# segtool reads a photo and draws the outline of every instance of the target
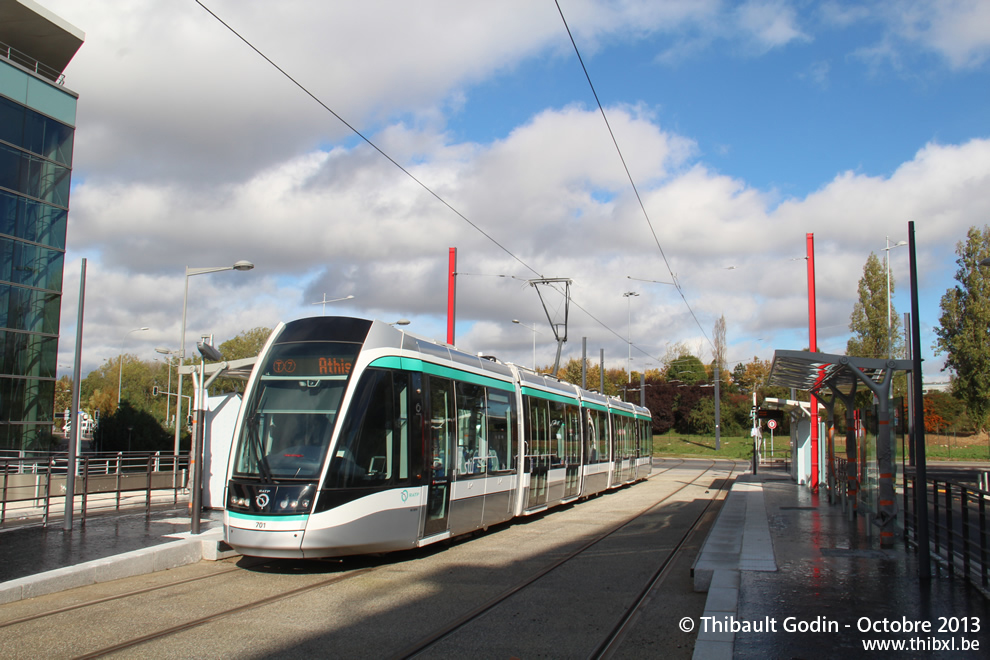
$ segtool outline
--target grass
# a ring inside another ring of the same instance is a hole
[[[673,434],[653,435],[653,456],[678,456],[743,459],[749,461],[752,457],[752,438],[748,436],[722,436],[720,440],[720,451],[715,451],[715,440],[712,436]],[[942,460],[990,461],[990,437],[972,438],[941,436],[926,436],[926,455],[929,459]],[[774,437],[774,448],[777,458],[789,458],[789,435]],[[835,445],[836,456],[845,457],[844,438],[837,438]],[[868,437],[870,454],[875,457],[875,439]],[[897,460],[900,460],[901,445],[898,438]],[[769,450],[770,436],[765,434],[764,439]]]
[[[748,436],[720,436],[720,449],[716,452],[715,445],[715,438],[711,436],[668,434],[653,436],[653,455],[658,456],[681,456],[742,459],[748,460],[752,459],[753,440]],[[775,452],[778,458],[789,457],[789,442],[787,436],[775,438],[774,445]],[[770,438],[766,435],[765,440],[769,449]]]

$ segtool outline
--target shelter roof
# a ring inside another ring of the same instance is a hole
[[[809,391],[815,393],[828,386],[846,392],[861,378],[856,372],[878,384],[883,381],[885,372],[891,369],[908,371],[912,370],[912,360],[902,360],[865,358],[803,351],[776,350],[767,384]]]

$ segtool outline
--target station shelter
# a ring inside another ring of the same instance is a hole
[[[760,405],[761,409],[778,410],[788,415],[790,423],[790,454],[791,458],[789,470],[792,478],[799,485],[807,485],[811,483],[812,470],[811,451],[811,402],[805,401],[767,397]],[[819,442],[819,467],[825,463],[822,457],[824,444]],[[823,419],[824,408],[819,404],[820,415],[819,419]]]
[[[869,513],[879,532],[882,546],[893,545],[898,514],[895,485],[897,445],[896,420],[903,419],[891,399],[893,377],[896,371],[911,372],[913,364],[910,360],[876,359],[800,351],[776,350],[767,384],[808,392],[825,414],[825,434],[819,434],[818,447],[811,440],[811,403],[776,399],[767,402],[767,406],[788,411],[792,421],[792,475],[798,483],[826,487],[830,499],[840,497],[849,502],[852,512]],[[841,401],[845,410],[845,439],[844,456],[836,455],[834,406]],[[872,394],[876,412],[857,412],[856,396],[862,385]],[[864,429],[876,429],[871,433],[865,433]]]

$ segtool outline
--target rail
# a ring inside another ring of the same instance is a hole
[[[180,491],[187,488],[188,456],[146,452],[89,453],[79,457],[76,466],[73,513],[78,512],[83,525],[87,516],[143,505],[146,513],[150,513],[153,503],[178,504]],[[0,527],[39,521],[44,527],[64,518],[68,467],[68,454],[63,452],[32,457],[0,458]]]
[[[966,578],[981,588],[985,594],[990,586],[990,576],[987,510],[990,506],[990,492],[984,489],[946,480],[928,479],[925,485],[925,497],[929,511],[929,540],[932,554],[952,575],[959,569]],[[917,548],[918,538],[916,519],[917,510],[915,501],[916,477],[906,475],[903,496],[905,519],[905,540]]]

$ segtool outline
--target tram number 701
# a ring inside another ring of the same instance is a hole
[[[261,521],[256,521],[256,528],[259,529],[263,529],[266,527],[266,523]]]

